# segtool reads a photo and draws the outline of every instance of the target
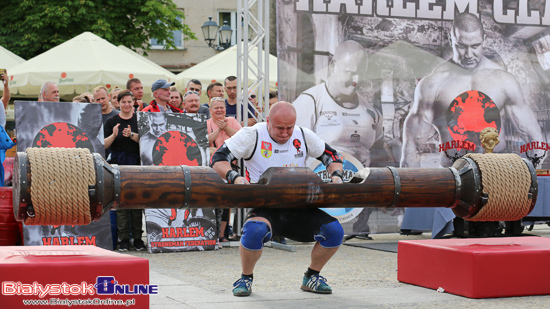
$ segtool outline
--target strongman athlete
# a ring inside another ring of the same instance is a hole
[[[308,156],[319,159],[325,165],[333,183],[342,183],[342,162],[337,152],[325,143],[310,130],[296,126],[296,110],[289,102],[278,102],[271,107],[266,123],[259,123],[251,127],[244,127],[222,145],[213,155],[211,165],[221,177],[225,177],[229,183],[238,184],[256,183],[264,171],[271,167],[305,167]],[[344,234],[343,228],[337,220],[319,209],[251,209],[243,226],[240,250],[242,269],[242,277],[235,282],[233,292],[235,296],[248,296],[252,293],[253,270],[262,253],[263,244],[271,239],[272,235],[280,236],[303,242],[316,241],[311,254],[311,262],[303,278],[301,290],[317,293],[328,294],[332,293],[331,287],[326,284],[326,279],[318,274],[336,252],[341,244]],[[235,171],[231,169],[230,161],[242,158],[246,160],[247,178],[242,177]]]

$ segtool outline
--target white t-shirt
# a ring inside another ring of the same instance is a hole
[[[328,92],[325,83],[315,86],[305,91],[293,102],[297,115],[296,125],[310,129],[320,136],[330,145],[338,151],[347,153],[355,157],[365,166],[370,166],[370,149],[377,140],[383,137],[383,123],[381,113],[370,104],[367,99],[358,93],[358,103],[356,107],[352,108],[346,108],[338,105]]]
[[[320,157],[323,153],[325,149],[325,142],[309,129],[295,126],[293,134],[285,144],[279,144],[270,137],[268,132],[266,123],[259,123],[251,127],[244,127],[240,130],[232,137],[224,142],[236,158],[244,158],[247,171],[249,173],[251,182],[257,182],[261,175],[270,167],[306,167],[306,160],[308,156],[314,158]]]

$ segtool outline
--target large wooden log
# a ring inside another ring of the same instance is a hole
[[[125,166],[118,166],[121,177],[121,195],[118,208],[181,208],[185,207],[216,208],[226,208],[237,207],[241,208],[262,207],[274,208],[307,207],[345,207],[391,207],[394,201],[396,189],[392,172],[386,168],[370,169],[370,176],[360,183],[326,184],[309,168],[272,168],[264,173],[261,183],[249,185],[227,185],[213,169],[204,167],[187,167],[191,177],[186,182],[183,167]],[[401,191],[399,199],[400,206],[415,207],[451,207],[455,201],[456,178],[449,169],[398,169],[401,180]],[[185,187],[191,187],[187,194]],[[439,184],[434,188],[434,183]],[[188,197],[188,203],[184,200]]]
[[[126,166],[110,165],[95,153],[94,158],[97,181],[95,186],[90,188],[90,211],[94,219],[98,219],[110,209],[181,208],[248,208],[257,207],[280,208],[305,208],[404,207],[449,207],[459,216],[467,218],[476,214],[486,201],[480,190],[481,176],[475,164],[463,158],[462,163],[450,168],[368,168],[361,171],[348,183],[340,184],[325,183],[309,168],[270,168],[264,174],[258,184],[246,185],[238,185],[226,184],[213,169],[206,167],[176,166]],[[14,212],[17,219],[22,222],[28,217],[33,215],[32,194],[32,176],[29,169],[30,163],[26,153],[18,153],[15,160],[14,183]],[[535,204],[537,187],[535,176],[532,185],[532,208]],[[534,168],[526,160],[526,165],[534,172]]]

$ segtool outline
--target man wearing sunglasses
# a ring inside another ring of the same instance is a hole
[[[194,91],[187,91],[184,95],[183,100],[184,112],[187,113],[194,113],[205,114],[207,117],[207,119],[210,119],[211,117],[209,109],[204,106],[200,104],[200,95],[198,92]]]

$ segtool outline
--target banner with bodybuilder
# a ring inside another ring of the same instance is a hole
[[[208,143],[206,119],[202,114],[181,114],[146,112],[138,112],[138,125],[140,137],[140,153],[142,165],[169,166],[208,166]],[[206,250],[212,250],[216,248],[216,223],[213,209],[199,209],[195,208],[190,210],[170,209],[146,209],[145,214],[149,253]]]
[[[51,147],[74,148],[86,148],[93,152],[104,155],[104,149],[103,130],[100,104],[90,103],[31,102],[23,101],[15,101],[15,110],[17,138],[17,152],[23,152],[29,147],[47,148]],[[24,239],[24,245],[94,245],[106,249],[113,250],[110,216],[107,212],[99,221],[94,221],[87,225],[55,226],[23,225]]]
[[[279,77],[279,98],[293,103],[297,110],[297,125],[310,128],[336,149],[359,162],[361,166],[447,167],[466,153],[483,152],[480,133],[485,129],[486,134],[498,135],[499,143],[493,148],[496,153],[516,153],[528,158],[539,168],[549,168],[544,160],[548,149],[549,119],[547,103],[550,66],[550,32],[549,1],[503,1],[467,0],[463,1],[293,0],[277,0]],[[382,226],[399,225],[402,211],[392,209],[376,211],[365,209],[357,219],[347,214],[346,218],[356,225],[351,232],[346,227],[346,233],[363,233],[383,230]],[[381,214],[377,221],[368,215]]]

